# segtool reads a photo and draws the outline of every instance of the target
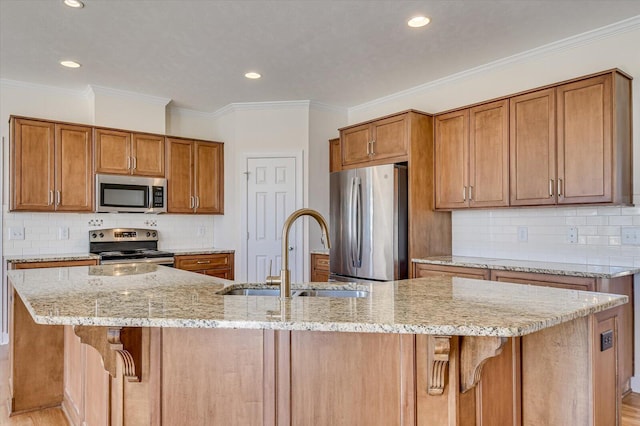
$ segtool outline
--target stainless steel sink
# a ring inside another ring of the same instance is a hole
[[[292,290],[292,297],[322,297],[345,298],[361,298],[368,297],[369,293],[370,292],[362,290],[340,289],[307,289],[303,290]],[[232,288],[227,290],[223,290],[218,294],[223,295],[258,296],[280,296],[280,289],[278,288],[273,289],[267,288]]]
[[[323,297],[346,298],[365,298],[369,296],[369,292],[361,290],[339,289],[325,289],[321,290],[302,290],[297,294],[298,296],[315,297]]]

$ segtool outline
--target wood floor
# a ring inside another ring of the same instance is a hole
[[[7,401],[9,397],[8,370],[8,345],[0,345],[0,426],[68,426],[69,424],[60,408],[55,408],[28,413],[11,417],[8,416],[8,412]],[[636,393],[631,393],[624,398],[622,406],[622,421],[621,426],[640,426],[640,394]]]

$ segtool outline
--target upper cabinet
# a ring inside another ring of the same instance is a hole
[[[96,158],[96,173],[136,175],[155,177],[165,177],[165,162],[164,155],[165,151],[164,136],[138,133],[133,133],[108,129],[96,129],[95,134]]]
[[[337,138],[329,140],[329,171],[332,172],[341,171],[342,167],[340,139]]]
[[[514,96],[510,98],[439,116],[436,120],[436,207],[440,209],[453,209],[469,207],[532,206],[563,204],[630,204],[632,192],[631,123],[631,82],[629,77],[615,70]],[[462,115],[469,110],[467,143],[464,125],[467,121]]]
[[[509,165],[508,160],[508,102],[503,100],[437,116],[435,131],[436,208],[445,209],[476,207],[488,207],[507,206],[509,201],[508,194]]]
[[[341,168],[365,167],[373,165],[393,163],[407,161],[408,157],[409,135],[409,126],[408,113],[404,113],[362,124],[340,129],[341,157]]]
[[[185,213],[220,214],[224,213],[224,155],[222,143],[197,141],[174,138],[167,138],[167,169],[168,213]]]
[[[14,211],[52,211],[85,212],[93,211],[93,172],[92,131],[90,127],[13,117],[10,122],[11,132],[10,155],[10,180],[11,184],[10,209]]]

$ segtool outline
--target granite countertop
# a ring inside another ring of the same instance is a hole
[[[413,262],[418,263],[453,266],[500,270],[560,275],[593,278],[614,278],[634,274],[640,272],[640,267],[633,267],[563,263],[508,259],[456,256],[436,256],[423,259],[412,259]]]
[[[225,296],[218,293],[225,288],[253,286],[151,264],[124,265],[14,270],[8,272],[9,279],[37,323],[46,324],[152,327],[228,328],[429,334],[440,335],[497,336],[507,337],[525,335],[548,327],[625,303],[626,296],[450,277],[433,277],[382,283],[312,283],[291,286],[295,288],[345,288],[369,291],[367,298],[293,297],[284,299],[274,296]]]
[[[99,260],[99,256],[91,253],[64,253],[62,254],[50,254],[28,255],[12,255],[3,257],[7,263],[32,263],[56,261],[90,260]]]
[[[212,248],[186,249],[173,249],[169,248],[167,249],[162,249],[173,253],[176,255],[189,255],[212,254],[231,254],[235,253],[235,250],[224,249]]]
[[[310,250],[310,254],[316,254],[325,255],[329,255],[330,253],[330,249],[313,249],[315,250]]]

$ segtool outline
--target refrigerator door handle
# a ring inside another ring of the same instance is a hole
[[[360,182],[360,178],[356,177],[355,180],[356,189],[355,194],[355,248],[354,265],[357,269],[362,267],[362,219],[361,192],[362,188]]]
[[[355,187],[356,183],[356,179],[355,177],[351,179],[351,183],[349,203],[349,219],[348,232],[349,252],[350,262],[352,267],[355,267],[355,255],[354,251],[355,247],[354,242],[355,244],[355,198],[356,192]]]

